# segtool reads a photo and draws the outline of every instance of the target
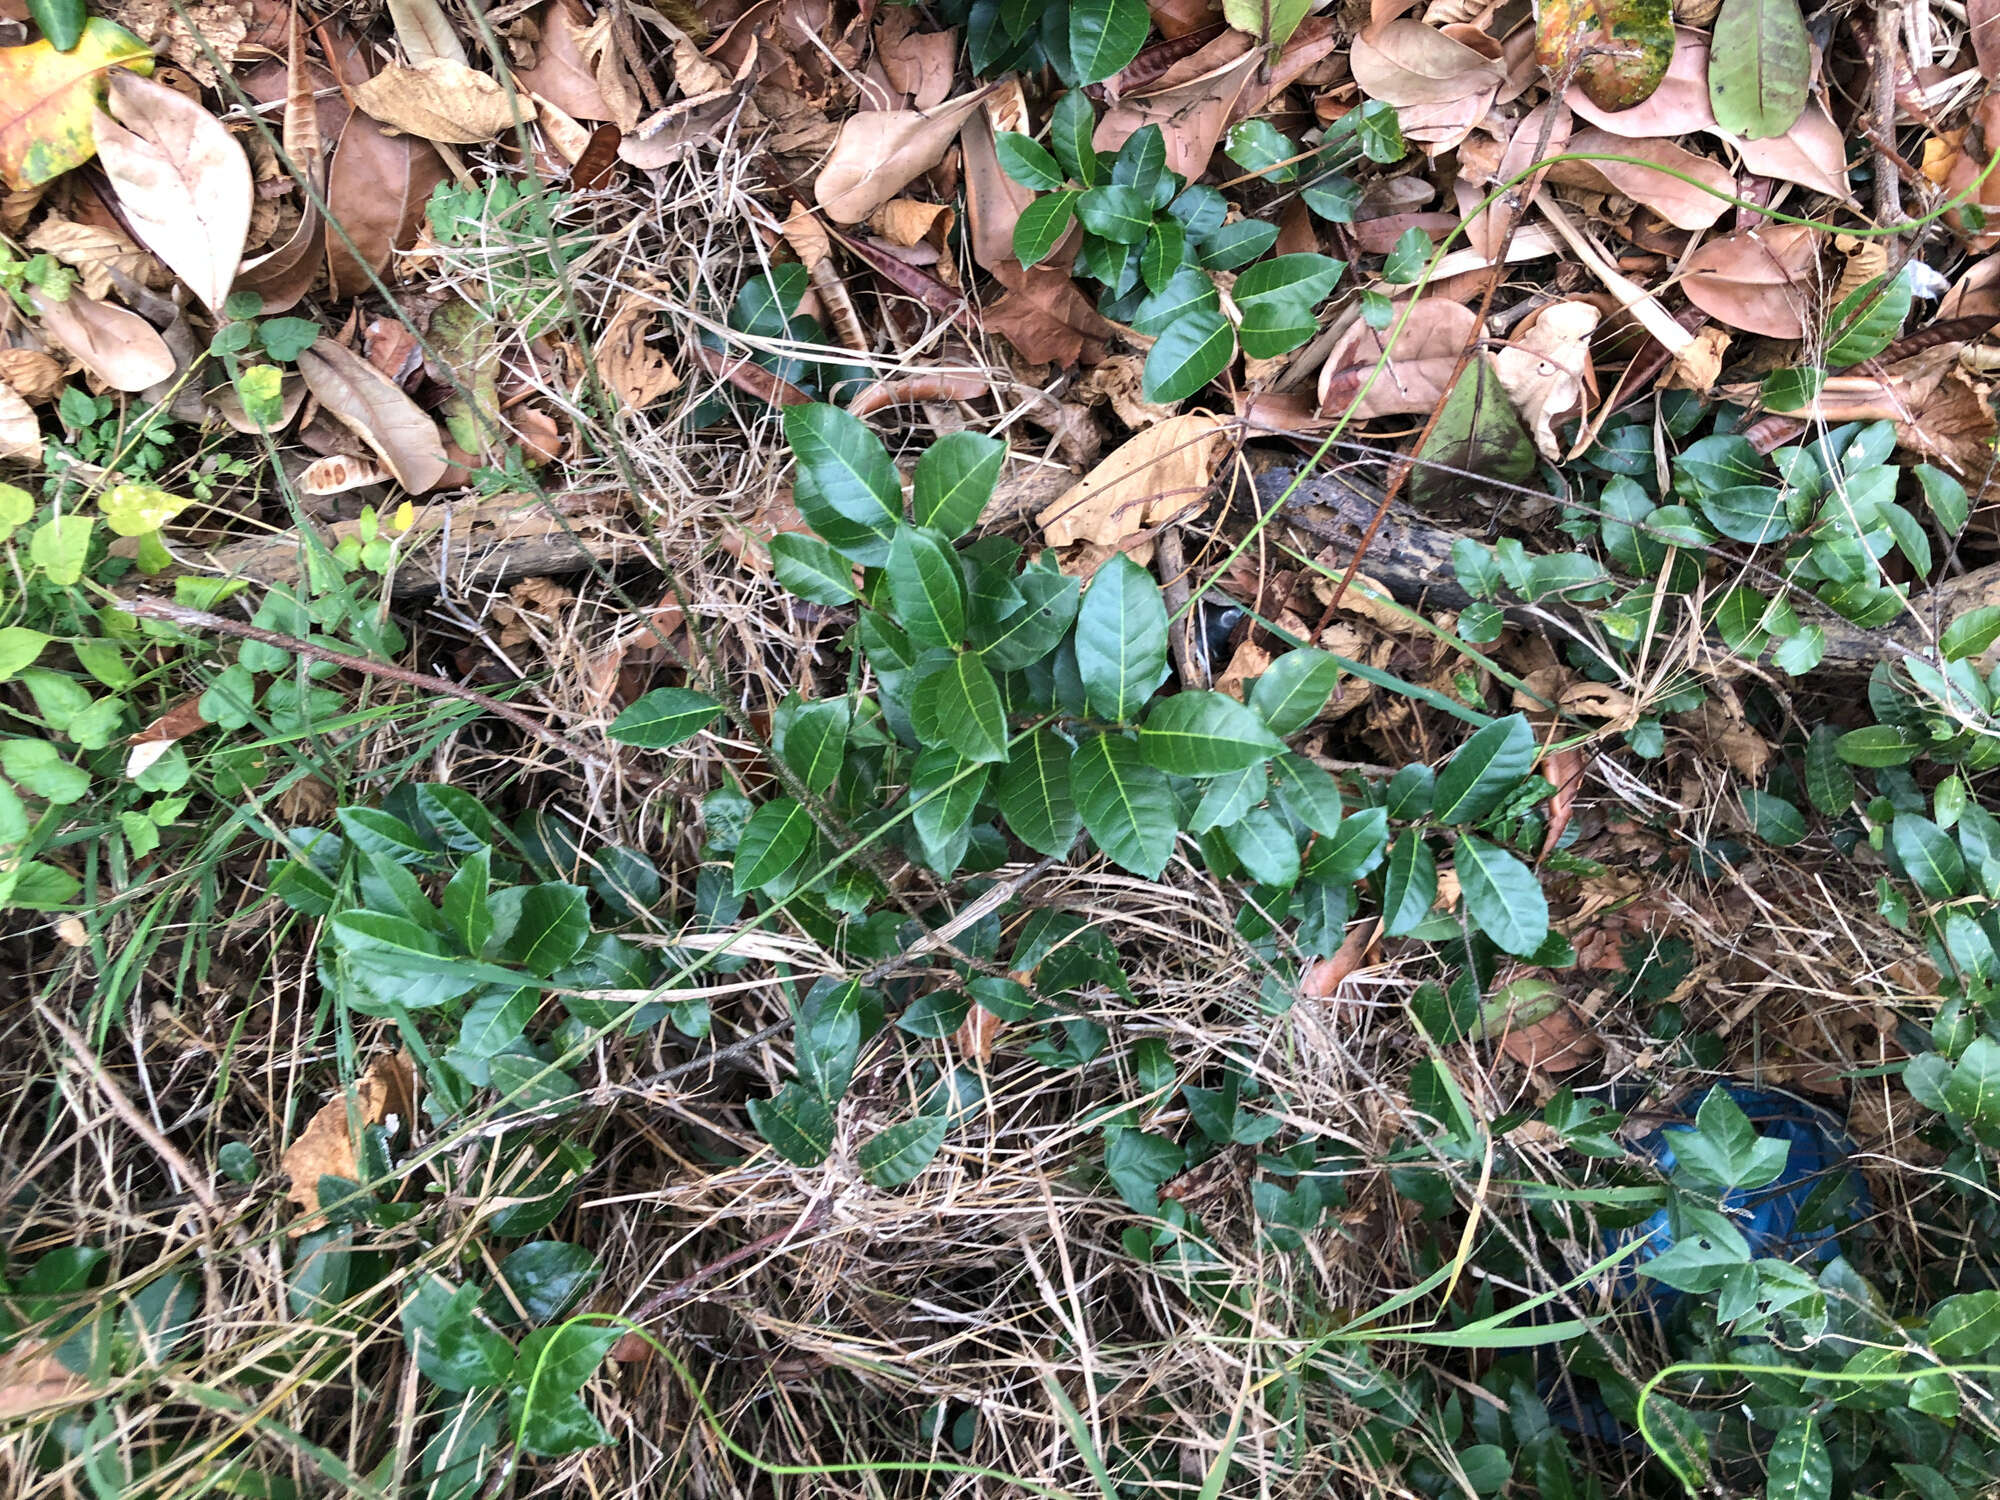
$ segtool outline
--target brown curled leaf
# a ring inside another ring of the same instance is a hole
[[[730,359],[697,342],[688,346],[695,362],[715,378],[724,380],[748,394],[778,406],[809,404],[813,399],[796,386],[746,359]]]
[[[849,404],[848,409],[854,416],[867,416],[886,407],[933,401],[970,401],[987,394],[989,386],[984,376],[933,372],[891,381],[879,380],[866,387]]]

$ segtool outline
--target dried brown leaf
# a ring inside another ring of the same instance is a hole
[[[1647,207],[1678,228],[1703,229],[1713,225],[1730,206],[1728,199],[1736,193],[1735,176],[1715,160],[1689,152],[1670,139],[1619,137],[1593,127],[1574,132],[1567,147],[1571,152],[1616,155],[1653,163],[1661,170],[1624,161],[1599,160],[1588,163],[1585,169],[1604,179],[1614,190]],[[1695,183],[1705,184],[1715,191],[1705,191]]]
[[[974,1000],[954,1036],[954,1045],[962,1055],[982,1065],[990,1061],[994,1046],[1005,1025],[1000,1017]]]
[[[892,244],[903,247],[914,245],[925,239],[940,215],[948,212],[943,205],[926,203],[906,198],[896,198],[881,206],[869,218],[869,228]]]
[[[437,0],[387,0],[387,6],[398,41],[412,62],[441,57],[465,66],[468,62],[466,50]]]
[[[1331,352],[1322,370],[1319,391],[1320,410],[1337,416],[1359,397],[1352,419],[1357,421],[1391,414],[1430,413],[1442,402],[1455,371],[1476,330],[1477,316],[1469,306],[1439,297],[1424,297],[1409,306],[1406,318],[1402,307],[1388,327],[1379,333],[1358,320]],[[1383,361],[1385,348],[1393,352]]]
[[[1200,502],[1211,483],[1227,432],[1221,419],[1202,413],[1178,415],[1140,432],[1103,460],[1093,471],[1036,518],[1048,545],[1059,547],[1086,540],[1109,547]]]
[[[1434,28],[1410,19],[1395,19],[1354,39],[1350,59],[1355,81],[1367,97],[1398,107],[1441,105],[1492,96],[1506,75],[1504,65]]]
[[[683,383],[664,355],[645,341],[654,323],[655,310],[649,300],[638,293],[628,293],[618,306],[599,343],[595,356],[601,375],[627,409],[638,410],[678,388]]]
[[[892,88],[909,97],[910,105],[919,111],[933,109],[948,97],[955,75],[958,38],[956,31],[920,32],[912,31],[916,12],[904,7],[891,7],[880,12],[876,30],[877,57]]]
[[[323,337],[297,358],[298,370],[324,411],[363,440],[385,462],[404,488],[413,492],[427,491],[443,481],[448,465],[437,424],[397,387],[366,361],[329,338]]]
[[[44,331],[74,355],[91,373],[115,390],[138,393],[170,377],[176,369],[172,352],[152,325],[134,313],[76,290],[59,302],[36,289],[29,294],[41,315]]]
[[[374,289],[369,273],[383,274],[396,250],[407,250],[417,242],[428,197],[446,175],[445,164],[432,144],[408,135],[389,136],[373,119],[358,115],[347,123],[331,161],[325,195],[335,223],[325,228],[325,245],[333,296],[350,297]]]
[[[1192,180],[1201,177],[1251,85],[1263,54],[1250,39],[1232,30],[1165,74],[1158,82],[1123,98],[1103,113],[1092,140],[1098,150],[1116,150],[1132,135],[1149,124],[1159,124],[1166,147],[1168,168]]]
[[[298,489],[305,494],[319,496],[335,494],[370,485],[391,482],[395,477],[388,467],[377,460],[342,454],[336,454],[317,459],[301,471],[296,481]]]
[[[985,100],[985,90],[961,96],[929,113],[902,110],[862,112],[850,117],[841,128],[838,144],[813,185],[817,203],[836,223],[859,224],[917,177],[940,163],[966,118]]]
[[[287,1196],[302,1211],[289,1230],[294,1237],[313,1227],[321,1206],[317,1192],[321,1178],[331,1176],[355,1181],[361,1178],[358,1156],[350,1130],[349,1102],[343,1094],[324,1105],[281,1156],[280,1165],[291,1181]],[[354,1085],[354,1120],[362,1127],[385,1124],[392,1116],[407,1123],[414,1117],[416,1080],[414,1063],[407,1053],[379,1054]]]
[[[114,289],[113,271],[141,284],[164,285],[171,279],[163,273],[161,263],[115,228],[77,222],[52,213],[25,238],[29,248],[44,251],[77,270],[84,292],[103,301]]]
[[[0,383],[0,459],[18,460],[31,464],[38,464],[42,456],[42,437],[38,420],[27,400],[6,383]]]
[[[1989,80],[2000,76],[2000,0],[1967,0],[1966,11],[1970,42],[1979,71]]]
[[[1006,337],[1023,359],[1031,363],[1052,363],[1063,366],[1101,359],[1105,344],[1119,331],[1097,312],[1094,302],[1078,288],[1065,267],[1046,262],[1026,270],[1010,260],[994,268],[996,277],[1010,290],[981,314],[986,330]]]
[[[172,89],[119,69],[108,77],[107,113],[99,112],[94,127],[99,157],[134,233],[167,264],[210,311],[219,315],[236,274],[247,238],[254,191],[248,159],[223,125],[198,104]]]
[[[1546,306],[1520,334],[1495,353],[1492,367],[1543,456],[1553,462],[1560,460],[1564,452],[1553,431],[1553,422],[1582,410],[1586,391],[1593,383],[1589,342],[1603,315],[1595,305],[1582,301],[1566,301]]]
[[[15,393],[33,405],[56,398],[65,383],[61,364],[47,353],[28,349],[0,348],[0,381],[12,388]]]
[[[1012,180],[998,165],[995,130],[1030,130],[1025,97],[1018,79],[1009,79],[986,100],[983,109],[968,117],[961,131],[960,143],[965,185],[967,227],[974,261],[989,270],[1014,259],[1013,234],[1020,215],[1034,197],[1033,191]]]
[[[93,1389],[89,1381],[64,1366],[49,1342],[30,1339],[0,1354],[0,1420],[13,1419],[78,1400]]]
[[[1803,338],[1812,301],[1813,275],[1822,236],[1819,231],[1802,226],[1777,224],[1731,234],[1702,244],[1685,262],[1682,289],[1696,306],[1730,327],[1775,338]]]
[[[515,70],[516,85],[546,98],[577,120],[608,121],[615,119],[598,86],[592,66],[584,55],[579,39],[588,31],[565,0],[554,0],[540,14],[541,48],[535,67]]]
[[[1838,199],[1852,201],[1846,178],[1847,146],[1844,135],[1817,101],[1811,101],[1786,135],[1759,140],[1742,140],[1715,128],[1709,132],[1733,145],[1751,173],[1793,183]]]
[[[449,58],[435,57],[411,64],[392,64],[354,89],[355,101],[364,112],[385,126],[434,142],[478,144],[535,117],[533,101],[518,94],[512,101],[496,79]]]

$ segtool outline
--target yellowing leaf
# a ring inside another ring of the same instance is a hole
[[[132,229],[212,312],[220,313],[240,263],[249,228],[254,191],[248,159],[224,126],[200,105],[174,89],[122,73],[109,79],[109,112],[96,116],[95,134],[99,155]]]
[[[99,497],[98,504],[113,532],[122,537],[135,537],[156,531],[192,502],[150,484],[124,483],[112,487]]]
[[[91,18],[78,45],[70,52],[57,52],[45,39],[20,47],[0,48],[0,178],[17,190],[48,181],[90,159],[96,149],[92,131],[92,119],[104,92],[103,75],[111,68],[123,66],[144,74],[153,71],[151,50],[128,32],[106,20]]]
[[[1275,46],[1281,45],[1290,38],[1310,8],[1310,0],[1224,0],[1223,11],[1225,21],[1235,29],[1260,38]]]
[[[0,483],[0,542],[4,542],[18,526],[26,524],[33,517],[36,501],[31,493],[17,486]]]

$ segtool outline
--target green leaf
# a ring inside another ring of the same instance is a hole
[[[913,475],[912,510],[917,524],[931,529],[947,539],[957,539],[977,524],[990,498],[1008,452],[1005,442],[966,430],[942,435],[917,462]]]
[[[1076,201],[1076,212],[1086,229],[1104,239],[1120,245],[1139,244],[1144,240],[1152,222],[1151,204],[1134,188],[1113,183],[1086,190]]]
[[[996,153],[1003,171],[1017,183],[1039,192],[1057,190],[1064,186],[1064,176],[1054,157],[1048,150],[1028,136],[1014,131],[1000,131],[995,136]]]
[[[1235,335],[1227,319],[1217,310],[1187,312],[1162,333],[1147,357],[1142,376],[1142,395],[1148,402],[1171,403],[1186,399],[1223,373],[1235,355]]]
[[[1205,239],[1197,256],[1197,264],[1208,271],[1233,269],[1256,259],[1275,244],[1279,232],[1277,224],[1262,220],[1244,219],[1222,226]]]
[[[1438,821],[1449,824],[1478,822],[1494,810],[1534,764],[1537,738],[1524,715],[1516,713],[1481,728],[1462,745],[1436,778],[1432,809]]]
[[[1802,841],[1806,834],[1806,825],[1802,814],[1792,803],[1778,796],[1752,788],[1741,788],[1740,793],[1754,832],[1767,843],[1780,847],[1787,847]]]
[[[646,693],[619,714],[605,732],[617,742],[647,749],[667,748],[688,740],[719,716],[722,707],[712,696],[685,688],[662,688]]]
[[[2000,607],[1983,605],[1955,618],[1940,635],[1940,647],[1947,662],[1974,657],[1986,651],[2000,635]]]
[[[1154,289],[1139,305],[1132,315],[1131,323],[1135,331],[1152,338],[1161,335],[1189,313],[1215,311],[1220,305],[1220,297],[1212,278],[1203,271],[1184,265],[1172,273],[1165,285]]]
[[[796,1064],[800,1080],[823,1099],[832,1104],[844,1096],[850,1084],[863,1036],[861,1013],[862,990],[859,982],[824,979],[816,982],[801,1008],[796,1030]]]
[[[740,896],[777,882],[792,874],[815,846],[814,826],[808,811],[791,797],[779,797],[758,807],[745,825],[735,857],[732,892]]]
[[[1547,902],[1532,870],[1514,855],[1472,835],[1464,833],[1457,841],[1454,859],[1466,912],[1473,924],[1505,952],[1523,958],[1535,952],[1549,935]]]
[[[450,1392],[501,1386],[515,1365],[515,1349],[510,1341],[486,1324],[478,1313],[479,1288],[472,1286],[454,1287],[442,1278],[430,1275],[421,1280],[402,1308],[403,1335],[420,1371],[435,1384]]]
[[[0,681],[6,681],[34,663],[52,638],[38,631],[18,626],[0,628]]]
[[[1835,742],[1835,750],[1839,758],[1848,764],[1871,768],[1904,765],[1915,759],[1923,745],[1908,732],[1895,725],[1877,724],[1840,734]]]
[[[1917,814],[1903,813],[1895,817],[1890,829],[1891,846],[1912,882],[1928,900],[1940,902],[1949,900],[1963,892],[1966,874],[1962,856],[1955,840],[1935,823]]]
[[[950,745],[969,760],[987,762],[1007,759],[1007,729],[1003,704],[991,673],[978,656],[963,653],[937,665],[917,680],[910,694],[910,721],[918,739],[926,745]]]
[[[521,893],[518,918],[503,948],[504,956],[543,976],[550,975],[574,958],[590,934],[587,891],[582,886],[552,881],[530,887]]]
[[[1170,858],[1177,833],[1173,797],[1165,774],[1144,762],[1135,743],[1121,735],[1099,734],[1086,739],[1071,757],[1071,786],[1082,823],[1105,855],[1121,867],[1150,879],[1157,878]]]
[[[1826,642],[1825,630],[1817,624],[1806,624],[1794,633],[1784,638],[1772,651],[1772,662],[1792,677],[1802,676],[1816,668],[1824,657]]]
[[[811,793],[825,793],[838,778],[847,744],[851,715],[850,705],[844,698],[797,705],[784,729],[778,753]]]
[[[902,1186],[915,1179],[936,1156],[948,1131],[950,1118],[944,1114],[917,1116],[886,1128],[860,1147],[856,1154],[856,1161],[866,1181],[879,1188]]]
[[[1232,299],[1241,308],[1272,301],[1301,302],[1309,306],[1318,303],[1331,292],[1345,269],[1345,261],[1315,253],[1294,253],[1278,256],[1251,266],[1239,276],[1231,292]]]
[[[1274,764],[1276,790],[1279,801],[1292,816],[1308,828],[1327,837],[1337,835],[1344,816],[1343,800],[1333,777],[1319,765],[1299,755],[1287,753],[1278,756]]]
[[[1170,284],[1174,276],[1183,266],[1187,257],[1186,231],[1177,219],[1165,217],[1154,220],[1145,239],[1140,264],[1141,276],[1150,293],[1158,293]]]
[[[1726,1089],[1717,1087],[1710,1089],[1697,1110],[1695,1127],[1672,1126],[1665,1130],[1676,1157],[1676,1169],[1711,1187],[1753,1189],[1772,1183],[1784,1171],[1791,1148],[1787,1139],[1762,1137]]]
[[[1262,40],[1269,47],[1280,47],[1289,39],[1310,9],[1310,0],[1224,0],[1223,17],[1231,27]]]
[[[814,1167],[823,1162],[830,1152],[834,1131],[833,1113],[825,1101],[799,1082],[790,1083],[769,1099],[748,1101],[747,1107],[752,1121],[761,1136],[784,1160],[801,1167]]]
[[[1127,137],[1115,156],[1111,177],[1113,183],[1133,187],[1150,206],[1162,182],[1166,168],[1165,136],[1159,124],[1154,123],[1143,126]]]
[[[1314,842],[1303,872],[1305,878],[1319,883],[1345,885],[1371,874],[1382,862],[1389,845],[1388,816],[1385,807],[1369,807],[1343,818],[1335,832]]]
[[[27,12],[44,37],[57,52],[66,53],[74,49],[82,37],[88,14],[84,0],[27,0]]]
[[[90,790],[89,772],[64,759],[53,744],[41,739],[17,739],[0,743],[0,772],[22,789],[55,805],[70,805],[82,799]]]
[[[1380,100],[1365,100],[1355,113],[1357,135],[1366,157],[1377,163],[1388,164],[1400,161],[1407,153],[1408,149],[1395,108]]]
[[[1182,776],[1214,776],[1256,765],[1283,751],[1283,742],[1270,731],[1254,712],[1223,692],[1182,692],[1156,703],[1138,734],[1139,751],[1149,765]]]
[[[1071,0],[1069,23],[1069,50],[1078,81],[1085,85],[1108,79],[1129,64],[1143,46],[1152,21],[1145,0]],[[1089,181],[1079,172],[1078,179]]]
[[[776,578],[780,584],[794,594],[813,603],[832,606],[850,602],[858,596],[853,584],[853,564],[840,556],[821,538],[801,532],[779,532],[768,543]]]
[[[1436,895],[1437,879],[1435,859],[1419,831],[1407,829],[1391,846],[1385,871],[1382,910],[1383,934],[1389,936],[1401,936],[1418,926],[1428,914]],[[1345,821],[1344,827],[1351,826],[1359,819]]]
[[[968,761],[947,745],[921,751],[911,770],[910,789],[912,823],[925,848],[935,856],[955,847],[958,855],[948,862],[955,867],[964,850],[964,840],[975,809],[991,774],[989,764]],[[933,859],[940,866],[947,861]]]
[[[933,534],[901,524],[894,533],[886,566],[887,585],[897,621],[916,645],[952,648],[963,640],[965,621],[964,581],[955,556],[947,544]]]
[[[489,1058],[507,1050],[519,1039],[538,1006],[540,992],[527,988],[508,990],[496,987],[474,1001],[461,1021],[458,1042],[458,1050],[472,1057]]]
[[[1275,659],[1254,683],[1249,694],[1249,707],[1261,716],[1272,733],[1284,739],[1313,723],[1338,685],[1341,668],[1331,655],[1308,646],[1289,651]]]
[[[1969,520],[1969,501],[1964,487],[1957,479],[1928,464],[1919,464],[1914,470],[1920,482],[1926,501],[1947,538],[1956,537]]]
[[[1805,110],[1811,77],[1811,50],[1808,34],[1796,0],[1724,0],[1715,22],[1710,54],[1708,83],[1712,110],[1719,128],[1754,140],[1785,136]]]
[[[1826,320],[1825,335],[1828,347],[1823,357],[1827,369],[1839,369],[1877,356],[1899,336],[1912,302],[1912,285],[1907,269],[1886,282],[1880,277],[1873,278],[1843,299]]]
[[[1124,722],[1134,718],[1164,677],[1167,659],[1167,616],[1158,587],[1146,570],[1121,551],[1101,565],[1083,596],[1075,627],[1075,649],[1078,671],[1088,706],[1107,721]]]
[[[1770,486],[1745,485],[1730,487],[1702,495],[1697,502],[1702,513],[1721,534],[1740,542],[1757,545],[1777,540],[1789,534],[1792,529],[1782,491]]]
[[[1429,235],[1420,228],[1413,227],[1402,232],[1387,254],[1382,274],[1385,281],[1398,284],[1416,283],[1423,275],[1432,254],[1433,247]]]
[[[1070,749],[1053,731],[1044,728],[1035,730],[1016,751],[1001,774],[997,795],[998,809],[1017,838],[1039,853],[1058,859],[1068,854],[1082,825],[1071,792]]]
[[[1252,807],[1241,819],[1222,830],[1225,842],[1250,877],[1259,884],[1285,890],[1296,884],[1300,875],[1300,861],[1297,843],[1285,820],[1269,807]]]
[[[1948,1297],[1936,1304],[1931,1313],[1927,1337],[1933,1351],[1945,1361],[1967,1361],[1977,1359],[2000,1341],[2000,1292],[1988,1290]]]
[[[879,439],[856,417],[828,404],[816,403],[787,407],[783,415],[784,428],[798,464],[793,496],[810,525],[837,548],[872,567],[886,560],[888,540],[902,519],[902,486],[891,459]],[[821,521],[826,511],[851,524],[838,534]],[[864,532],[880,539],[880,550],[854,539]]]
[[[2000,1127],[2000,1044],[1985,1036],[1979,1036],[1963,1051],[1944,1086],[1945,1103],[1951,1113],[1967,1123],[1986,1128]]]
[[[1536,457],[1534,446],[1485,355],[1473,359],[1447,396],[1411,480],[1412,496],[1421,506],[1451,498],[1478,483],[1475,475],[1518,483],[1534,472]]]
[[[499,1278],[531,1324],[545,1324],[562,1317],[598,1277],[600,1270],[595,1255],[581,1246],[553,1240],[537,1240],[512,1251],[499,1264]]]
[[[1092,140],[1096,122],[1091,102],[1081,89],[1071,89],[1056,101],[1050,117],[1050,142],[1055,156],[1067,178],[1089,187],[1099,182],[1101,173]]]
[[[1263,117],[1242,120],[1228,130],[1224,142],[1224,151],[1230,160],[1267,181],[1277,183],[1295,180],[1298,173],[1299,146]]]
[[[1018,670],[1039,662],[1055,649],[1075,619],[1079,605],[1079,579],[1033,567],[1016,576],[1015,587],[1023,598],[1023,605],[988,628],[976,612],[970,625],[971,639],[984,658],[1004,670]]]
[[[94,522],[93,517],[71,513],[54,517],[43,523],[30,535],[28,554],[33,563],[45,573],[51,583],[66,587],[76,584],[82,577],[87,559]]]
[[[1063,189],[1036,197],[1022,212],[1016,223],[1013,238],[1014,255],[1024,267],[1038,264],[1052,252],[1068,230],[1075,217],[1080,190]]]

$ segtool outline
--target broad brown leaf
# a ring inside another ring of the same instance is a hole
[[[294,1237],[315,1226],[321,1205],[317,1193],[321,1177],[332,1176],[357,1181],[361,1175],[357,1151],[350,1131],[349,1104],[343,1092],[324,1105],[280,1157],[280,1166],[290,1179],[289,1197],[303,1213],[290,1227]],[[384,1124],[392,1114],[404,1122],[411,1121],[415,1107],[416,1079],[413,1062],[407,1053],[378,1055],[354,1085],[354,1117],[362,1127]]]
[[[1473,337],[1478,321],[1472,307],[1442,298],[1425,297],[1410,305],[1406,321],[1399,306],[1396,320],[1379,333],[1358,320],[1331,352],[1322,370],[1319,391],[1320,410],[1337,417],[1359,396],[1352,420],[1359,421],[1393,414],[1430,413],[1442,402],[1455,369]],[[1383,363],[1384,347],[1391,349],[1390,359]]]
[[[1677,28],[1674,56],[1658,88],[1644,101],[1623,110],[1607,110],[1590,99],[1580,86],[1572,85],[1564,100],[1583,120],[1613,134],[1630,138],[1675,137],[1695,131],[1717,129],[1709,94],[1709,42],[1707,34],[1685,27]]]
[[[975,263],[990,270],[1014,260],[1013,233],[1021,214],[1034,197],[1034,192],[1011,179],[998,164],[995,130],[1030,130],[1025,101],[1019,82],[1011,79],[965,122],[960,139],[964,174],[968,234]]]
[[[1107,109],[1094,131],[1093,144],[1098,150],[1115,150],[1147,124],[1159,124],[1166,147],[1168,168],[1194,180],[1207,170],[1211,159],[1254,79],[1262,54],[1251,39],[1231,30],[1166,72],[1156,83],[1132,92]]]
[[[360,115],[350,120],[332,157],[326,192],[335,224],[326,227],[325,238],[332,293],[337,297],[355,296],[373,288],[369,272],[383,273],[397,249],[408,249],[417,242],[429,193],[446,177],[445,164],[432,145],[410,136],[389,136],[372,120]]]
[[[1066,267],[1047,262],[1025,269],[1010,261],[995,268],[995,275],[1010,290],[980,315],[986,330],[1005,336],[1025,361],[1066,366],[1080,362],[1093,363],[1103,355],[1105,344],[1119,331],[1096,311],[1093,301],[1077,287]]]
[[[851,117],[842,125],[837,145],[814,183],[816,201],[836,223],[858,224],[902,191],[910,182],[939,163],[967,117],[984,100],[987,91],[981,90],[948,102],[929,114],[905,110],[865,111]]]
[[[198,104],[177,91],[121,70],[109,77],[107,111],[95,117],[95,137],[100,158],[134,233],[170,267],[211,312],[219,315],[239,266],[248,232],[254,189],[248,159],[223,125]]]
[[[1532,436],[1539,452],[1553,463],[1564,455],[1552,429],[1554,421],[1582,409],[1585,395],[1594,383],[1589,342],[1603,315],[1594,304],[1577,300],[1555,303],[1543,309],[1525,329],[1492,356],[1494,372]]]
[[[1688,152],[1672,139],[1617,137],[1593,126],[1573,133],[1567,149],[1577,153],[1622,156],[1656,164],[1662,171],[1625,161],[1598,160],[1579,165],[1603,178],[1614,190],[1649,208],[1680,229],[1704,229],[1714,224],[1729,207],[1728,197],[1736,194],[1735,176],[1715,160]],[[1713,193],[1682,179],[1684,175],[1715,189]]]
[[[396,386],[363,359],[329,338],[323,337],[297,358],[298,370],[324,411],[362,439],[387,465],[406,490],[425,492],[443,481],[448,465],[437,424]]]
[[[415,63],[389,65],[353,90],[358,106],[380,124],[435,142],[470,145],[488,141],[517,124],[535,119],[535,104],[522,93],[510,100],[504,87],[492,77],[446,57],[433,57]]]
[[[1730,327],[1775,338],[1802,339],[1812,302],[1812,273],[1821,240],[1821,232],[1807,227],[1781,224],[1734,233],[1702,244],[1685,262],[1682,289],[1696,306]]]
[[[1227,432],[1221,418],[1193,413],[1173,417],[1141,432],[1110,454],[1088,475],[1035,518],[1048,545],[1060,548],[1081,540],[1109,547],[1198,503],[1210,486]]]
[[[172,352],[153,326],[136,314],[73,289],[68,298],[58,302],[37,289],[29,293],[40,314],[44,330],[67,349],[94,375],[115,390],[138,393],[172,376],[176,368]]]
[[[1367,97],[1398,107],[1440,105],[1492,95],[1505,77],[1505,66],[1438,30],[1413,20],[1395,19],[1356,38],[1349,56],[1355,81]]]
[[[2000,0],[1967,0],[1966,13],[1971,43],[1980,72],[1990,80],[2000,75]]]
[[[615,117],[599,89],[592,68],[585,59],[578,39],[585,29],[566,0],[554,0],[540,14],[541,41],[539,57],[534,67],[514,70],[518,87],[538,93],[577,120],[608,121]]]
[[[7,384],[0,383],[0,459],[18,460],[31,464],[38,464],[42,456],[42,437],[37,418],[26,399]]]
[[[1760,140],[1739,140],[1717,129],[1709,132],[1729,142],[1742,156],[1745,166],[1758,175],[1790,182],[1833,197],[1852,201],[1846,180],[1847,148],[1845,138],[1817,101],[1810,102],[1786,135]]]
[[[398,39],[406,55],[414,62],[432,58],[444,58],[465,66],[469,61],[467,52],[437,0],[387,0],[387,5]]]

